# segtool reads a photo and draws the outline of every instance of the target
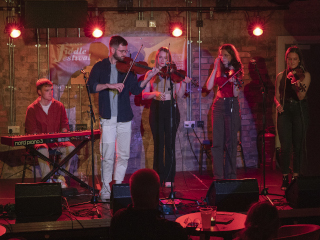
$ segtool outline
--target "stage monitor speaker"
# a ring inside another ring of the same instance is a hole
[[[320,176],[314,176],[312,177],[300,177],[293,180],[290,184],[285,193],[286,199],[289,205],[293,208],[316,208],[320,207]]]
[[[111,194],[110,208],[111,208],[113,216],[119,209],[123,208],[126,208],[128,205],[132,203],[131,197],[130,188],[129,184],[113,184]]]
[[[82,28],[86,26],[87,16],[87,11],[88,1],[30,1],[26,0],[22,8],[22,21],[25,28]]]
[[[17,183],[15,186],[15,202],[16,222],[21,223],[32,222],[36,222],[55,221],[61,216],[62,212],[62,201],[61,197],[62,193],[60,183]]]
[[[247,211],[252,203],[259,201],[259,188],[258,184],[257,179],[240,179],[238,180],[214,180],[211,185],[207,193],[206,200],[208,205],[217,206],[218,211],[229,211],[236,212]]]

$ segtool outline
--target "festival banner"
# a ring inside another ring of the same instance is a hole
[[[109,56],[109,42],[110,36],[95,40],[86,38],[55,38],[51,39],[49,51],[50,57],[50,76],[53,83],[57,85],[63,85],[84,83],[83,78],[80,73],[80,69],[84,69],[86,72],[90,72],[95,63]],[[128,41],[128,48],[131,58],[135,58],[142,44],[141,50],[135,61],[143,61],[147,62],[149,67],[153,67],[155,62],[155,55],[157,50],[161,47],[168,47],[172,54],[173,61],[175,62],[178,69],[186,70],[186,40],[183,38],[161,37],[128,37],[124,38]]]
[[[54,97],[65,105],[70,124],[74,124],[78,123],[82,116],[81,104],[78,103],[78,98],[81,103],[81,95],[80,99],[75,92],[69,89],[77,87],[85,84],[84,75],[80,71],[83,69],[89,75],[92,68],[95,63],[109,56],[109,44],[110,36],[98,39],[82,38],[52,38],[50,42],[49,52],[50,68],[50,78],[54,85]],[[155,54],[160,47],[168,47],[172,55],[172,59],[175,63],[178,69],[186,70],[187,55],[186,50],[186,39],[182,38],[174,38],[166,36],[160,37],[125,37],[128,43],[129,56],[134,59],[137,54],[136,62],[141,61],[147,62],[149,67],[153,67],[155,63]],[[141,49],[138,55],[139,48]]]

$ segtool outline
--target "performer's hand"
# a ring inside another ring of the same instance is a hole
[[[164,101],[166,99],[165,94],[166,93],[158,92],[156,94],[156,99],[162,101]]]
[[[278,112],[279,113],[280,113],[284,112],[283,108],[281,104],[279,104],[276,108]]]
[[[184,80],[183,81],[183,82],[188,83],[189,83],[193,80],[192,79],[186,76]]]
[[[301,87],[301,81],[299,80],[295,80],[297,81],[293,82],[294,85],[299,88]],[[292,81],[292,80],[291,79],[291,81]]]
[[[296,84],[294,83],[298,80],[296,80],[293,73],[291,72],[289,72],[287,76],[288,77],[286,78],[291,80],[291,84]]]
[[[220,62],[222,61],[222,57],[220,56],[216,58],[214,64],[214,68],[218,68],[216,67],[220,66]]]
[[[122,92],[123,88],[124,88],[124,84],[122,83],[118,83],[116,84],[108,84],[108,87],[106,88],[117,90],[118,92]]]
[[[232,83],[236,83],[236,79],[237,78],[233,77],[228,80],[228,81]]]
[[[155,67],[148,73],[148,75],[150,78],[150,79],[155,76],[155,75],[159,73],[160,69]]]

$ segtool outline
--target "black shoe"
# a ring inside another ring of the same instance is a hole
[[[281,185],[281,190],[285,191],[289,185],[289,180],[288,175],[284,175],[283,178],[282,187]]]

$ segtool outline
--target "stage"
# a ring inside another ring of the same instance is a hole
[[[2,214],[0,223],[7,228],[7,233],[1,239],[19,238],[30,239],[101,239],[108,239],[108,229],[111,220],[110,203],[98,203],[97,207],[101,215],[101,219],[97,215],[94,206],[90,201],[92,196],[88,190],[79,186],[79,184],[71,179],[70,187],[77,189],[78,193],[74,196],[63,198],[62,203],[62,213],[57,221],[21,223],[16,223],[13,205],[9,205],[15,203],[15,184],[21,181],[21,179],[0,179],[0,204],[3,205],[7,214]],[[174,189],[176,198],[190,199],[194,201],[183,200],[176,205],[176,209],[170,214],[164,216],[169,220],[173,221],[182,215],[198,211],[200,206],[205,204],[204,200],[213,180],[212,175],[205,170],[201,176],[198,172],[187,172],[177,172],[174,185]],[[265,184],[269,194],[268,196],[278,208],[282,224],[307,223],[320,224],[320,208],[293,209],[288,205],[283,192],[280,188],[282,181],[282,176],[280,170],[267,170]],[[264,188],[263,173],[262,169],[251,168],[246,170],[244,169],[238,169],[238,179],[252,178],[257,179],[260,194]],[[169,196],[171,189],[162,187],[160,191],[160,197],[165,198]],[[260,201],[268,201],[266,196],[260,195],[259,197]],[[123,183],[128,183],[131,175],[127,174]],[[26,182],[33,182],[33,179],[26,179]],[[81,205],[75,205],[82,203]]]

